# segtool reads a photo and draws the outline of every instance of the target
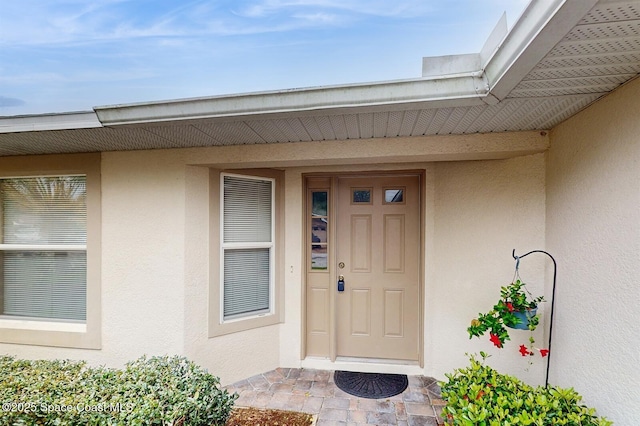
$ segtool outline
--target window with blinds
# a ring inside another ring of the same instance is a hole
[[[222,184],[222,248],[221,253],[222,277],[222,305],[223,319],[228,320],[272,312],[274,251],[274,183],[272,179],[233,175],[223,175]]]
[[[86,176],[50,176],[0,179],[2,238],[0,246],[0,270],[2,297],[2,315],[26,318],[86,321],[86,237],[87,231]]]

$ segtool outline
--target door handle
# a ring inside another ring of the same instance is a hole
[[[339,275],[338,280],[338,292],[343,292],[344,290],[344,284],[345,286],[344,277],[343,275]]]

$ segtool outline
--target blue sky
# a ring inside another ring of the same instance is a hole
[[[0,116],[90,110],[94,106],[316,86],[414,78],[421,77],[421,57],[478,52],[502,13],[506,11],[510,28],[526,7],[528,0],[199,0],[192,1],[143,0],[0,0]]]

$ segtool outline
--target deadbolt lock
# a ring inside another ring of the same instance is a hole
[[[343,269],[345,267],[345,263],[344,262],[340,262],[338,265],[340,269]]]

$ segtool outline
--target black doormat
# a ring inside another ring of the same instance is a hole
[[[343,371],[335,371],[334,376],[334,381],[338,388],[352,395],[365,398],[374,399],[379,399],[386,398],[400,394],[408,387],[408,379],[406,375],[392,374],[368,373],[363,373]]]

